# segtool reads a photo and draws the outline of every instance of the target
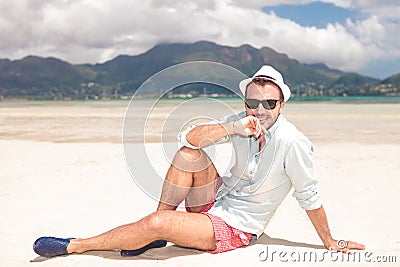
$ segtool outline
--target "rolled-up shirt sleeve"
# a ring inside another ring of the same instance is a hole
[[[193,129],[198,126],[199,126],[199,124],[195,124],[190,126],[185,130],[183,131],[178,134],[178,140],[183,146],[188,147],[194,149],[199,149],[199,147],[197,147],[189,143],[186,138],[187,134]]]
[[[285,163],[285,170],[293,185],[294,189],[293,195],[297,200],[302,208],[309,210],[317,209],[323,204],[318,189],[317,184],[318,182],[314,175],[314,166],[313,162],[314,154],[314,148],[311,142],[306,137],[302,136],[293,141],[289,146],[286,156]]]

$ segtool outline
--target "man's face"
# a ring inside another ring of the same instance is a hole
[[[281,92],[278,86],[272,83],[267,83],[262,85],[252,82],[247,89],[246,95],[245,106],[246,112],[248,116],[254,116],[259,119],[260,123],[267,129],[271,127],[277,119],[281,110],[283,109],[285,102],[280,101]],[[260,100],[258,101],[267,100],[277,100],[274,109],[273,106],[265,108],[261,102],[255,108],[255,104],[258,102],[252,100]],[[248,104],[246,104],[246,100],[248,100]],[[254,105],[248,105],[252,103]]]

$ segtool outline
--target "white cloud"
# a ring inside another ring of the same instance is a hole
[[[348,20],[345,25],[331,24],[324,28],[304,27],[292,21],[278,17],[272,13],[266,14],[260,10],[266,1],[256,0],[231,0],[181,1],[178,6],[174,0],[153,0],[148,2],[135,0],[107,0],[102,1],[88,0],[24,0],[14,1],[0,0],[0,58],[20,58],[29,54],[58,57],[73,63],[88,63],[103,62],[121,54],[128,54],[132,55],[144,52],[156,44],[162,42],[191,42],[199,40],[210,40],[221,44],[236,46],[247,43],[259,48],[264,46],[268,46],[291,57],[307,63],[323,62],[334,68],[357,71],[370,61],[382,57],[399,57],[399,18],[389,14],[400,14],[400,7],[393,1],[359,1],[325,0],[338,6],[361,8],[367,18],[354,21]],[[312,2],[305,0],[275,0],[267,3],[272,4],[293,4]]]

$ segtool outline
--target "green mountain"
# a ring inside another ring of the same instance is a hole
[[[336,70],[332,70],[323,65],[306,65],[287,57],[287,55],[278,53],[271,49],[266,47],[259,49],[246,45],[235,47],[221,46],[210,42],[202,41],[191,44],[168,44],[158,45],[143,54],[136,56],[120,56],[106,63],[92,66],[86,64],[86,67],[91,69],[100,75],[96,78],[99,83],[111,86],[119,83],[121,86],[121,92],[126,93],[137,87],[150,76],[165,68],[175,64],[192,61],[212,61],[222,63],[234,67],[249,76],[258,70],[261,65],[265,64],[269,64],[281,71],[288,83],[288,85],[304,94],[305,88],[310,92],[317,85],[326,88],[335,80],[339,78],[342,73]]]
[[[344,73],[336,80],[332,83],[329,87],[332,93],[344,95],[362,95],[369,94],[369,95],[373,94],[371,91],[371,87],[378,85],[381,82],[377,79],[376,79],[360,75],[356,73]]]
[[[14,61],[4,60],[0,60],[0,94],[7,96],[29,95],[36,96],[47,96],[48,94],[61,95],[67,95],[76,94],[75,90],[77,89],[84,78],[74,66],[70,64],[54,58],[42,58],[34,56],[29,56],[19,60]]]
[[[381,81],[379,84],[370,88],[371,92],[375,93],[377,95],[396,96],[400,95],[400,73],[399,73]]]
[[[239,47],[222,46],[211,42],[201,41],[187,44],[163,44],[157,45],[145,53],[134,56],[122,55],[102,64],[95,64],[73,65],[55,58],[44,58],[33,56],[29,56],[19,60],[12,61],[5,59],[0,61],[0,98],[17,97],[59,98],[70,97],[75,98],[110,97],[131,96],[143,82],[156,73],[175,64],[193,61],[210,61],[222,63],[234,67],[250,77],[263,64],[271,64],[280,71],[295,95],[302,96],[333,95],[400,95],[400,74],[388,78],[382,81],[354,73],[347,73],[332,69],[323,64],[303,64],[296,60],[266,47],[257,49],[249,45],[243,45]],[[205,85],[191,85],[173,91],[180,92],[196,92],[201,93]],[[226,93],[224,89],[212,86],[206,91],[213,93]]]
[[[382,81],[381,84],[399,84],[400,82],[400,73],[395,75],[394,75]]]

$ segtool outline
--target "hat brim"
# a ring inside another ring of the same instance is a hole
[[[290,97],[291,93],[289,88],[286,84],[278,82],[278,81],[271,79],[266,78],[266,80],[268,80],[276,84],[280,88],[282,92],[284,97],[284,101],[287,102],[287,101]],[[253,78],[248,78],[243,80],[239,83],[239,87],[244,97],[245,98],[247,85],[251,82],[252,82]]]

